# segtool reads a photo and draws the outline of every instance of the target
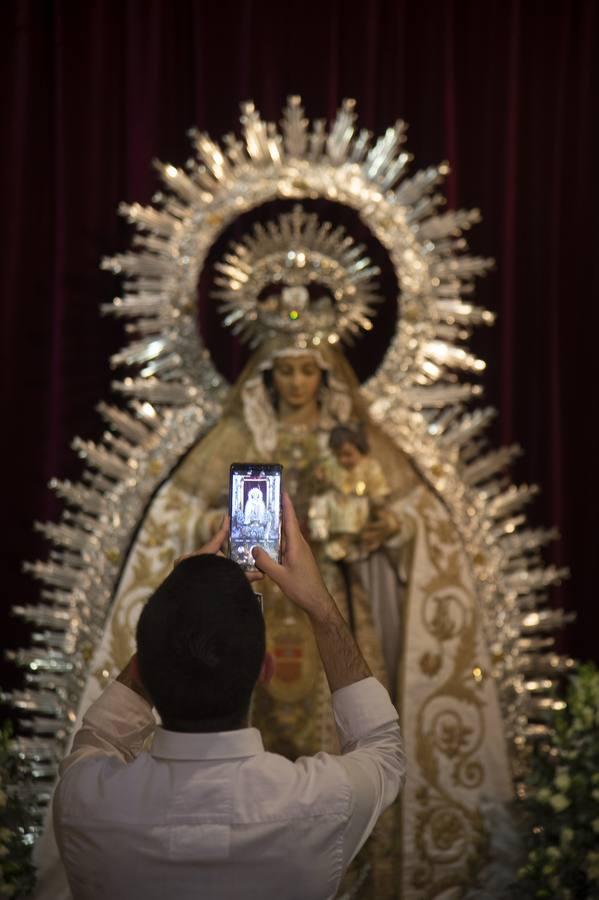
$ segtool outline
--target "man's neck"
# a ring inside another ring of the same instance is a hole
[[[162,723],[164,728],[169,731],[184,733],[212,733],[233,731],[245,729],[249,727],[248,716],[240,718],[236,716],[229,716],[219,718],[191,721],[171,719],[164,719]]]

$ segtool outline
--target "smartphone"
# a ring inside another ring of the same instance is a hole
[[[229,513],[230,519],[229,542],[229,556],[244,569],[256,569],[251,551],[254,546],[260,546],[277,562],[281,562],[282,494],[283,467],[279,464],[247,463],[233,463],[230,469],[229,494]]]

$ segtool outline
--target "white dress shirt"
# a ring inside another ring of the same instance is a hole
[[[323,900],[334,897],[344,872],[371,832],[379,816],[396,798],[406,773],[396,712],[383,686],[372,676],[335,692],[331,698],[343,755],[318,754],[293,761],[265,751],[259,731],[255,727],[220,733],[180,733],[157,727],[149,704],[119,681],[111,684],[86,713],[69,755],[63,762],[53,807],[56,836],[75,900],[255,900]],[[154,731],[151,750],[144,749]]]

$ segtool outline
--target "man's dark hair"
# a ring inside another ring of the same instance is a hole
[[[137,627],[137,656],[141,679],[162,719],[164,726],[173,730],[225,730],[239,726],[248,711],[251,695],[260,671],[265,651],[265,626],[259,602],[241,568],[231,560],[211,554],[202,554],[182,560],[149,599],[141,614]]]

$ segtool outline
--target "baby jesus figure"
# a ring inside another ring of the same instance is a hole
[[[381,514],[383,504],[390,491],[381,467],[377,461],[368,455],[369,448],[365,434],[360,430],[338,425],[330,432],[329,445],[332,455],[318,467],[315,475],[325,489],[312,498],[309,511],[310,532],[312,539],[323,543],[326,555],[335,561],[346,560],[350,562],[364,558],[375,548],[368,539],[370,528]]]

